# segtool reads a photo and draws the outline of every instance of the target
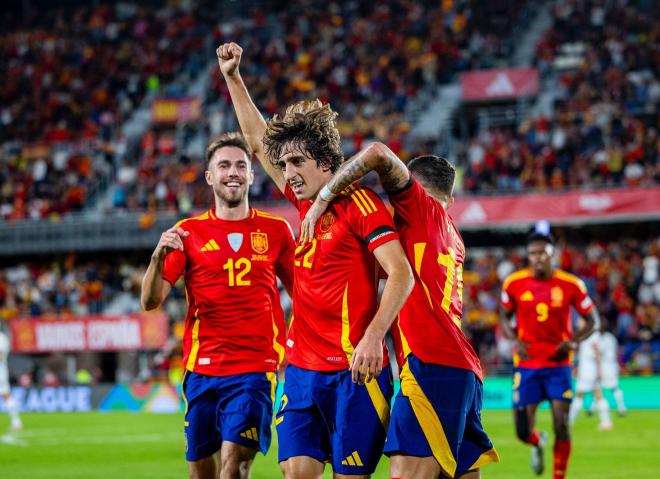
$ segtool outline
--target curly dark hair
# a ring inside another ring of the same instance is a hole
[[[244,151],[249,158],[251,158],[251,151],[244,137],[240,133],[234,132],[226,132],[214,139],[207,148],[205,158],[205,165],[208,170],[209,163],[216,151],[224,147],[231,146],[239,148]]]
[[[344,156],[340,147],[340,136],[334,121],[338,114],[327,104],[323,105],[318,99],[313,101],[301,101],[289,106],[283,117],[276,115],[267,123],[267,127],[263,140],[266,155],[271,164],[278,166],[278,162],[283,153],[284,146],[289,143],[293,143],[302,153],[306,153],[316,161],[318,167],[326,168],[334,173],[344,161]]]

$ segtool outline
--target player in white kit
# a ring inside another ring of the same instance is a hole
[[[623,394],[618,385],[619,365],[617,359],[617,352],[618,346],[617,341],[613,334],[602,328],[599,332],[595,332],[587,339],[581,343],[578,352],[578,369],[576,385],[576,396],[571,405],[569,413],[569,419],[572,425],[583,406],[584,394],[593,392],[593,407],[598,411],[600,422],[598,428],[602,430],[609,430],[613,428],[607,399],[603,395],[603,389],[612,389],[620,416],[624,415],[626,411],[623,401]]]
[[[618,343],[616,338],[612,332],[602,329],[600,335],[599,343],[600,361],[600,385],[603,390],[612,389],[619,415],[622,416],[626,414],[626,408],[624,402],[623,393],[619,386],[619,363],[617,358],[618,352]]]
[[[15,399],[10,395],[9,380],[9,375],[7,362],[10,349],[10,342],[8,336],[1,331],[0,332],[0,397],[3,398],[6,409],[11,421],[11,430],[16,431],[21,430],[23,426],[18,413],[18,405]]]

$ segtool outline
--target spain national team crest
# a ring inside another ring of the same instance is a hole
[[[555,286],[551,288],[551,302],[553,307],[561,307],[563,303],[564,295],[562,288],[558,287],[559,286]]]
[[[268,249],[268,240],[267,233],[257,232],[251,232],[251,242],[252,248],[257,254],[261,254],[265,253]]]
[[[238,252],[242,245],[243,239],[243,234],[241,233],[231,233],[227,235],[228,241],[230,246],[234,252]]]
[[[321,217],[319,226],[321,233],[325,233],[329,231],[334,223],[335,219],[333,214],[331,212],[327,212]]]

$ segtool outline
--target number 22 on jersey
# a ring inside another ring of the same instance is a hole
[[[313,260],[313,256],[315,252],[317,244],[317,239],[312,239],[311,246],[307,252],[303,256],[302,261],[299,259],[295,259],[295,266],[299,267],[310,268],[312,267]],[[297,257],[307,246],[307,244],[299,244],[296,248],[294,257],[298,258]]]

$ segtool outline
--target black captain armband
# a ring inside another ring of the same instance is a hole
[[[381,238],[390,234],[395,234],[394,229],[390,226],[382,226],[377,228],[368,235],[365,239],[366,243],[369,244]]]

